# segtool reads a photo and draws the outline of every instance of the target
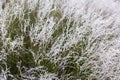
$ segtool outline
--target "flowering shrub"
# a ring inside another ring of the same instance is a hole
[[[107,80],[120,79],[119,74],[120,76],[119,67],[120,63],[119,62],[119,52],[120,48],[119,41],[120,40],[119,33],[120,32],[119,25],[119,4],[112,0],[9,0],[5,5],[4,9],[1,9],[0,14],[0,54],[0,78],[4,80],[8,79],[9,80],[49,80],[78,80],[76,79],[83,80],[96,80],[98,79],[103,80]]]

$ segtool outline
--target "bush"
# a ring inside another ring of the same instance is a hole
[[[85,80],[110,79],[114,79],[108,73],[109,69],[103,73],[102,73],[104,69],[104,65],[107,64],[106,59],[110,62],[110,59],[102,56],[103,54],[107,55],[111,46],[109,45],[119,36],[116,32],[118,28],[114,29],[115,25],[117,25],[111,16],[115,16],[114,13],[110,12],[111,6],[108,11],[101,6],[101,4],[97,5],[96,3],[100,0],[93,1],[89,0],[90,1],[84,0],[86,1],[76,0],[75,2],[72,0],[63,0],[59,1],[55,0],[21,0],[11,0],[6,3],[5,8],[0,12],[1,16],[0,37],[0,52],[1,50],[0,59],[0,68],[1,78],[9,80],[13,79],[22,80],[36,80],[40,79],[41,80],[45,79],[54,80],[78,80],[76,79]],[[107,6],[107,5],[103,0],[102,3]],[[108,74],[105,77],[105,73]]]

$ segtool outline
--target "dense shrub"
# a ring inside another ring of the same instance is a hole
[[[114,44],[117,43],[116,38],[119,42],[119,25],[117,21],[119,16],[119,10],[113,9],[119,6],[117,3],[111,0],[107,3],[108,0],[50,0],[9,0],[5,5],[4,9],[1,10],[0,15],[0,72],[1,73],[0,78],[6,80],[45,80],[43,79],[50,80],[78,80],[76,79],[85,80],[105,80],[120,79],[118,76],[120,74],[116,72],[119,68],[114,66],[119,66],[119,64],[116,60],[120,59],[117,51],[119,52],[119,45]],[[112,3],[112,7],[107,4]]]

